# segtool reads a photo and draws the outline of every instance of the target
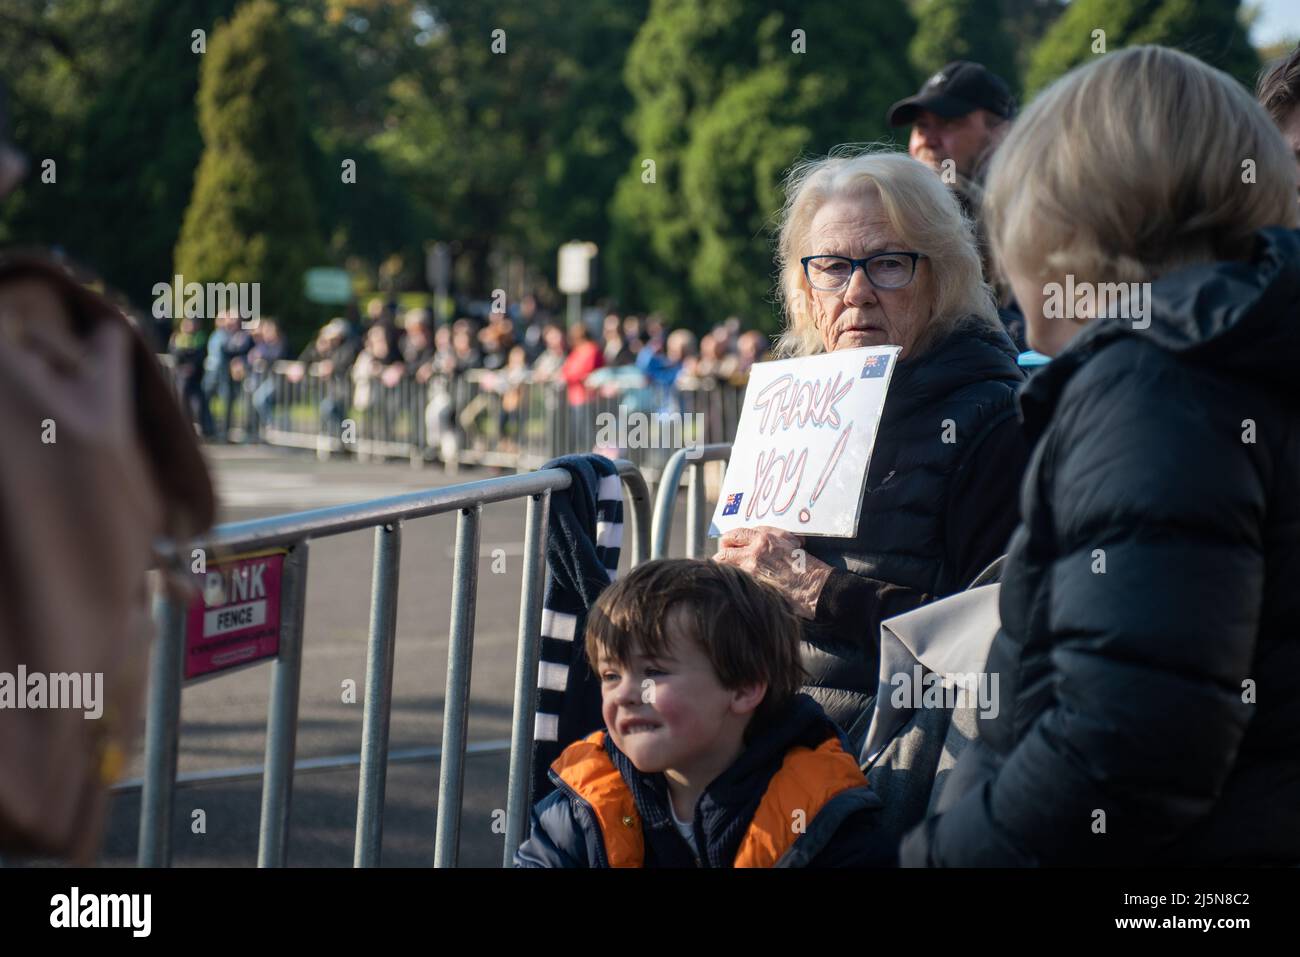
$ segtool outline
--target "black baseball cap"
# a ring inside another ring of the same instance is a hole
[[[926,110],[945,117],[959,117],[981,107],[1003,118],[1012,118],[1016,111],[1014,99],[1006,82],[979,63],[958,60],[948,63],[925,82],[917,94],[897,102],[888,110],[887,121],[892,126],[910,125],[920,111]]]

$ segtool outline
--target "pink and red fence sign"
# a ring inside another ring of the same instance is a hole
[[[279,651],[283,565],[287,551],[269,550],[208,563],[206,574],[195,574],[200,594],[189,606],[186,619],[185,679],[193,679],[277,656]]]

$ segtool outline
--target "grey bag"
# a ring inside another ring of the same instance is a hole
[[[998,583],[977,584],[991,577],[987,571],[970,589],[882,622],[878,691],[859,759],[871,786],[884,802],[882,828],[899,836],[921,821],[941,795],[943,784],[962,751],[976,736],[978,712],[996,713],[998,706],[998,678],[984,673],[990,647],[1000,625]]]

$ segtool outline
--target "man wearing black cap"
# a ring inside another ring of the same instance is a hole
[[[983,177],[988,158],[1009,130],[1016,111],[1015,102],[1007,83],[978,63],[954,60],[928,79],[917,94],[893,104],[887,118],[891,126],[913,125],[909,140],[909,155],[933,168],[952,189],[968,216],[973,219],[985,277],[995,287],[1000,315],[1008,333],[1019,349],[1026,349],[1024,321],[1007,288],[998,287],[991,265],[980,213]]]
[[[913,157],[931,166],[952,186],[960,178],[979,180],[984,161],[1008,130],[1015,113],[1014,99],[1006,82],[979,64],[967,61],[953,61],[928,79],[917,94],[893,104],[887,116],[891,126],[912,125],[908,151]]]

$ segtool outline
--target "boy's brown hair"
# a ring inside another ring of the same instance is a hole
[[[1279,127],[1283,126],[1291,112],[1300,102],[1300,44],[1290,54],[1281,60],[1273,68],[1262,71],[1256,90],[1257,99],[1269,113],[1273,120]]]
[[[765,681],[768,690],[746,729],[746,738],[784,708],[806,679],[801,663],[799,622],[786,599],[778,591],[738,569],[708,560],[668,559],[644,562],[600,594],[588,617],[585,640],[586,655],[594,671],[600,656],[624,664],[635,655],[662,656],[670,653],[672,636],[666,623],[685,623],[689,636],[698,642],[723,687],[731,690]]]

